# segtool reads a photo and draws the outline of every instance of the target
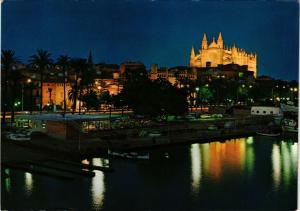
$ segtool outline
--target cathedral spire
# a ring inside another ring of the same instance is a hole
[[[89,65],[93,65],[92,53],[90,49],[89,54],[87,61],[87,62]]]
[[[207,49],[208,45],[207,36],[206,38],[206,34],[205,32],[203,36],[201,48],[203,49]]]
[[[224,45],[222,36],[221,31],[218,36],[217,45],[218,43],[219,48],[222,48],[223,50],[223,43]]]
[[[191,58],[195,58],[195,53],[194,46],[192,46],[190,57]]]

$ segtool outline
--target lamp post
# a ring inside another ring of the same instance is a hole
[[[33,87],[32,80],[30,79],[31,78],[27,79],[27,84],[29,85],[30,93],[30,114],[32,114],[32,100],[33,102],[32,97],[33,93],[32,95],[33,88],[32,85]]]
[[[198,104],[199,92],[199,87],[197,87],[195,88],[196,92],[196,102],[195,103],[197,108],[198,108]]]

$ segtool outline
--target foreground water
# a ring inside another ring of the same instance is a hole
[[[117,159],[110,159],[110,164],[116,171],[112,173],[103,173],[95,170],[96,176],[92,178],[85,178],[79,177],[72,181],[63,181],[10,169],[8,178],[2,178],[2,209],[52,209],[101,210],[179,210],[220,209],[273,209],[287,210],[296,209],[297,203],[297,166],[298,144],[285,140],[257,136],[210,143],[174,146],[165,148],[150,150],[150,161],[137,161]],[[88,160],[95,165],[101,165],[108,161],[101,158],[93,158]]]

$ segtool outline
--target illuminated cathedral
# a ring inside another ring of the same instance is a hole
[[[234,64],[243,65],[247,65],[249,71],[253,71],[256,78],[257,66],[257,55],[254,53],[249,53],[242,49],[238,48],[234,45],[231,47],[225,47],[221,32],[220,32],[216,43],[214,38],[209,45],[205,32],[202,41],[201,48],[197,55],[193,46],[192,46],[190,58],[190,67],[216,67],[219,65],[224,65],[233,63]]]

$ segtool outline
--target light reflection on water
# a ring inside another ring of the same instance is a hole
[[[253,137],[249,137],[247,138],[243,138],[221,142],[215,142],[203,144],[193,144],[190,149],[191,165],[191,186],[193,192],[196,194],[201,186],[201,177],[208,177],[212,178],[216,181],[218,181],[227,174],[244,173],[250,180],[254,173],[255,163],[255,154],[254,147],[255,143]],[[292,178],[296,177],[297,173],[298,147],[298,143],[284,142],[272,143],[272,152],[271,156],[272,174],[274,190],[277,191],[282,182],[285,188],[289,188]],[[261,142],[265,140],[257,140]],[[257,171],[261,171],[258,168]],[[262,162],[258,160],[257,162]]]
[[[201,157],[200,148],[199,144],[195,144],[191,145],[191,161],[192,179],[192,189],[195,194],[199,193],[198,192],[201,178]]]
[[[212,177],[216,180],[220,180],[224,173],[228,171],[239,172],[245,168],[250,175],[253,171],[254,165],[254,153],[252,143],[253,145],[253,137],[249,137],[248,139],[242,138],[240,139],[227,141],[223,143],[219,142],[215,142],[203,144],[192,144],[190,149],[191,165],[191,179],[192,191],[196,194],[199,190],[202,175]]]
[[[273,174],[273,178],[275,190],[276,188],[277,190],[280,185],[281,181],[281,164],[280,153],[280,149],[278,145],[277,144],[273,144],[272,155],[272,160]]]
[[[27,172],[24,174],[25,180],[25,192],[27,196],[30,196],[32,194],[33,184],[32,174]]]
[[[207,208],[219,209],[223,206],[228,209],[235,209],[256,208],[265,209],[280,208],[285,209],[287,204],[296,203],[295,186],[297,173],[298,143],[294,143],[261,137],[250,137],[246,138],[228,140],[224,142],[214,142],[202,144],[195,144],[165,149],[149,150],[151,156],[159,158],[145,161],[136,161],[121,159],[115,159],[112,167],[117,169],[112,173],[104,174],[96,169],[94,178],[83,178],[79,177],[72,181],[65,182],[57,181],[52,178],[15,171],[7,172],[10,176],[3,179],[3,194],[8,200],[6,207],[21,208],[26,204],[30,209],[34,203],[36,209],[42,207],[82,207],[82,210],[124,210],[155,210],[154,208],[165,210],[190,210],[191,206],[198,210]],[[83,159],[83,163],[99,166],[108,166],[108,160],[99,158]],[[166,151],[173,156],[162,162],[161,157]],[[45,189],[45,184],[52,186],[54,182],[61,189]],[[169,174],[163,174],[167,170],[171,172],[176,172],[171,178]],[[61,195],[69,197],[61,201]],[[127,194],[120,193],[123,189]],[[49,194],[54,197],[44,197]],[[137,199],[130,202],[130,198]],[[252,197],[254,191],[258,192]],[[15,201],[20,201],[16,206]],[[290,205],[289,209],[296,205]],[[179,168],[183,170],[178,173]],[[230,200],[236,201],[232,204]],[[266,194],[268,198],[264,198]]]
[[[104,179],[104,173],[100,171],[96,170],[94,171],[95,175],[92,179],[92,185],[91,190],[93,205],[95,209],[101,209],[101,208],[103,204],[105,188]],[[98,166],[103,166],[104,163],[102,159],[98,158],[93,158],[92,160],[92,164]]]
[[[277,188],[280,186],[281,182],[283,183],[284,187],[288,189],[290,185],[292,177],[295,177],[297,174],[297,164],[298,158],[297,154],[298,148],[298,143],[283,142],[283,141],[279,143],[281,144],[273,143],[272,157],[273,173],[274,187]]]

